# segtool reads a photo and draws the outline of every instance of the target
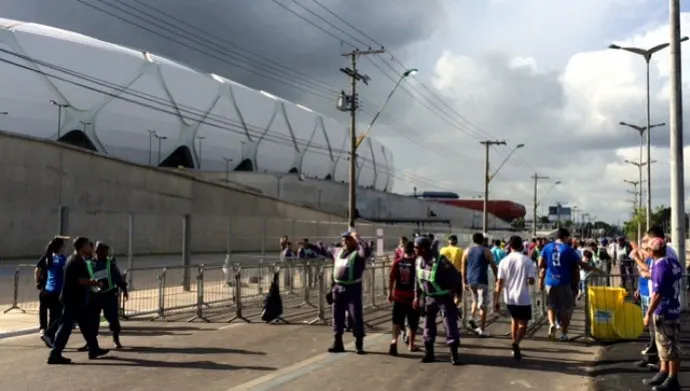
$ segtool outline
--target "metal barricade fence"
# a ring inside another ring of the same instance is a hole
[[[581,285],[581,294],[584,301],[585,316],[584,320],[585,338],[590,338],[597,341],[630,340],[637,339],[644,335],[643,317],[648,304],[643,297],[637,301],[632,293],[636,290],[638,276],[634,273],[623,275],[617,273],[601,274],[591,273],[586,277]]]
[[[34,276],[35,265],[17,265],[12,272],[3,273],[0,288],[1,296],[5,301],[1,304],[6,307],[2,311],[5,313],[15,310],[24,312],[29,311],[38,311],[39,307],[39,292],[36,287]]]

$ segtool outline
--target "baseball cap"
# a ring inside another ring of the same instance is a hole
[[[647,247],[652,251],[659,251],[663,249],[666,245],[664,239],[660,238],[651,238],[647,243]]]
[[[414,247],[429,248],[431,245],[431,243],[429,239],[423,236],[422,236],[415,238],[414,243]]]

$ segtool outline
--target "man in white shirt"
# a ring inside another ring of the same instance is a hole
[[[511,317],[512,354],[517,361],[522,358],[519,345],[525,335],[528,323],[532,315],[530,286],[535,285],[536,269],[533,261],[523,254],[523,240],[518,236],[514,236],[509,239],[510,254],[506,256],[498,266],[498,274],[496,284],[494,301],[496,311],[500,311],[500,293],[504,290],[503,297]]]

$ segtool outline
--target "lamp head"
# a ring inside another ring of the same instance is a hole
[[[403,77],[406,77],[414,75],[418,72],[418,69],[414,68],[413,69],[409,69],[407,70],[403,73]]]
[[[610,49],[620,49],[622,48],[618,45],[614,44],[611,44],[607,47]]]
[[[524,144],[518,144],[515,148],[517,149],[522,148],[526,145]]]

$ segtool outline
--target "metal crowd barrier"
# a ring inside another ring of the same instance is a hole
[[[332,262],[328,259],[318,259],[306,261],[299,259],[278,259],[269,260],[261,259],[254,262],[231,263],[228,259],[224,265],[189,265],[189,275],[193,282],[187,291],[182,283],[185,266],[135,268],[124,270],[124,277],[131,282],[128,300],[120,299],[120,316],[125,319],[138,319],[165,320],[188,316],[190,321],[201,320],[205,321],[222,319],[228,321],[257,319],[262,313],[265,297],[275,275],[278,279],[283,306],[282,318],[306,319],[306,323],[324,323],[330,321],[331,313],[324,296],[330,289]],[[387,307],[387,301],[391,260],[389,256],[371,258],[363,276],[363,303],[366,310],[373,311]],[[4,310],[34,311],[38,310],[38,293],[33,282],[34,265],[21,265],[14,270],[13,281],[12,303]],[[542,323],[546,316],[544,295],[534,284],[531,288],[533,318],[529,327],[535,327]],[[506,312],[504,304],[500,313],[495,313],[493,303],[495,279],[490,272],[487,324],[491,324]],[[463,314],[461,325],[468,330],[472,298],[468,291],[464,291],[461,306]]]

